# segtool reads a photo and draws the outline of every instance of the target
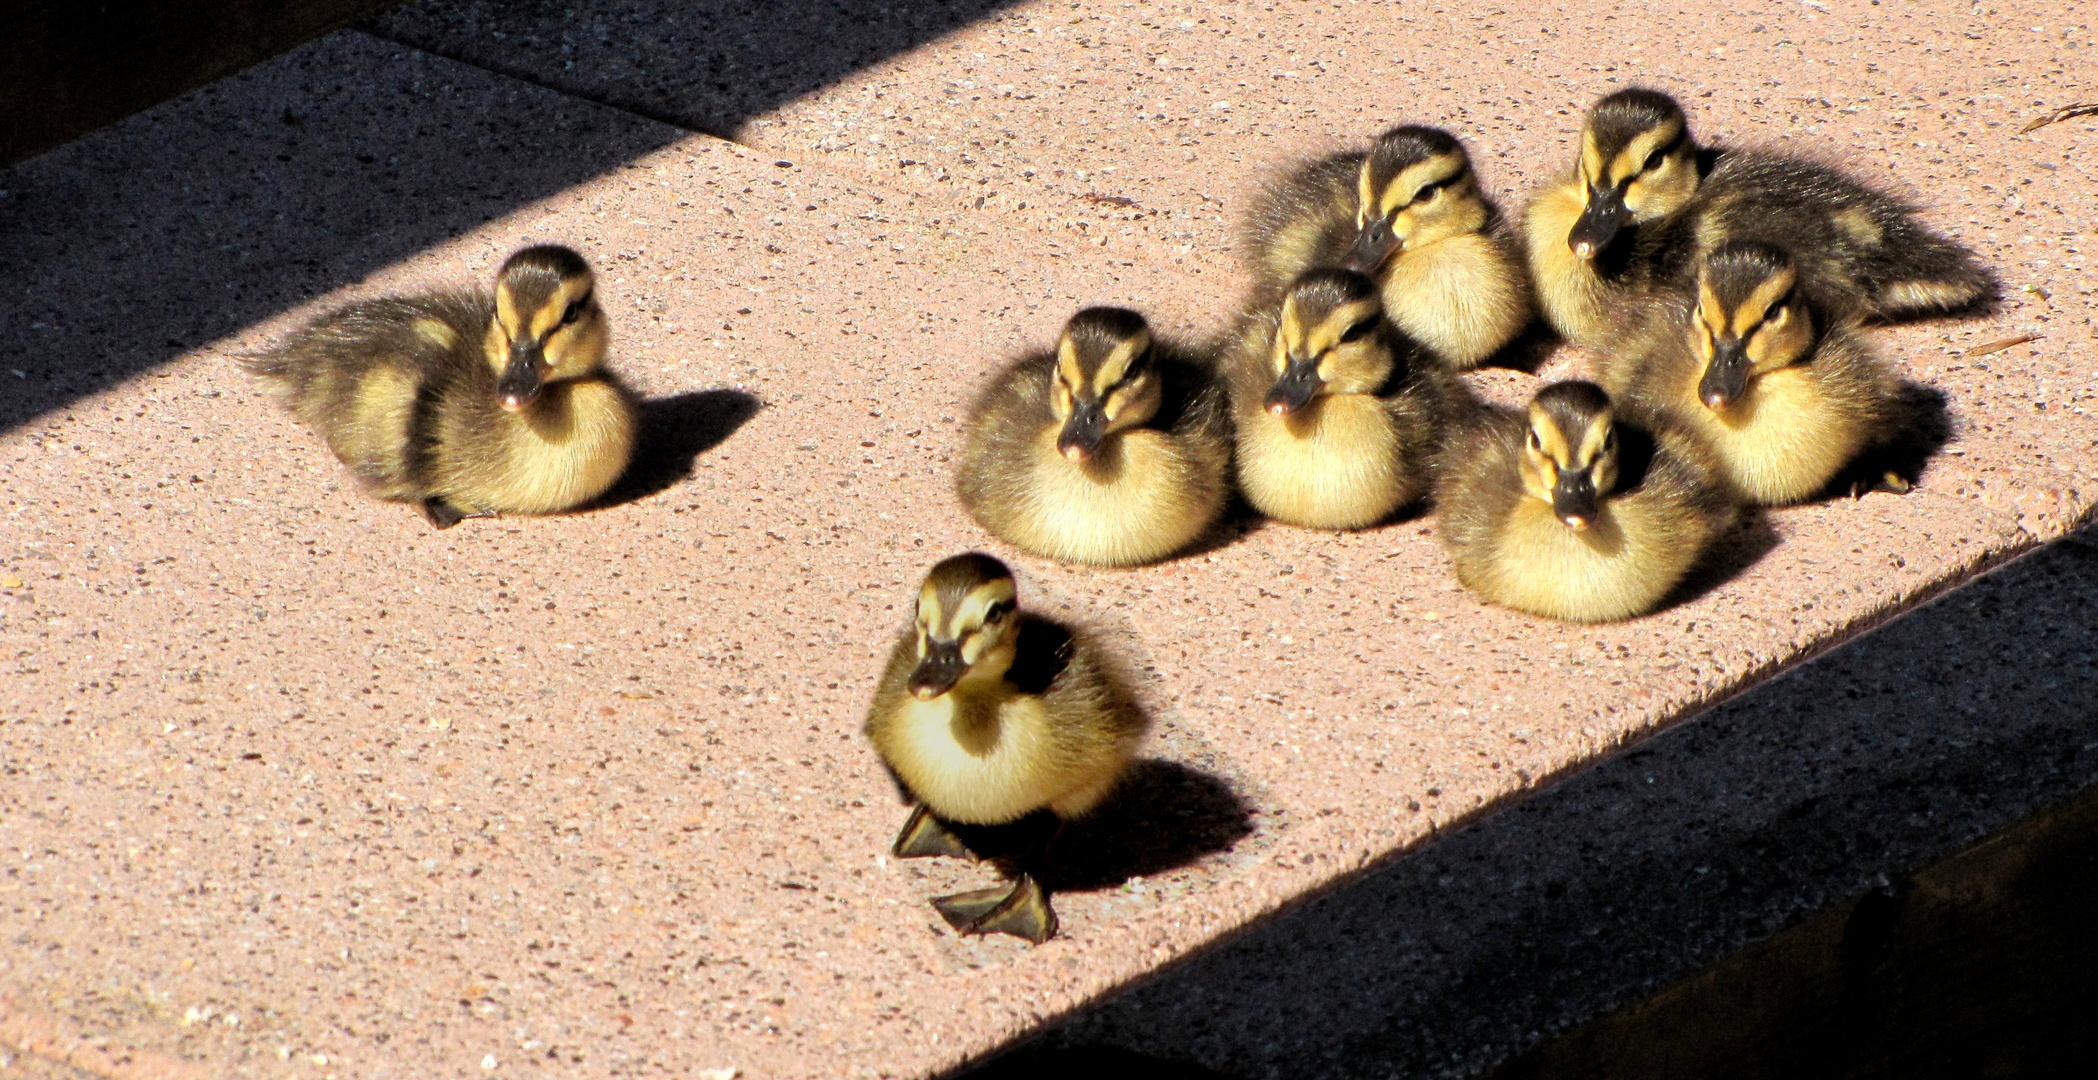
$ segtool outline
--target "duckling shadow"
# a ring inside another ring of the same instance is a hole
[[[1916,482],[1931,459],[1935,457],[1952,438],[1953,426],[1947,396],[1937,388],[1904,379],[1896,394],[1897,406],[1902,421],[1886,444],[1870,452],[1862,459],[1863,471],[1875,481],[1885,472],[1892,472],[1912,483]]]
[[[1111,1046],[1053,1047],[1036,1046],[1002,1056],[965,1074],[969,1080],[1059,1080],[1070,1076],[1099,1075],[1149,1076],[1164,1080],[1231,1080],[1231,1074],[1218,1072],[1196,1064],[1181,1062]]]
[[[1478,365],[1483,368],[1502,368],[1534,375],[1565,340],[1542,319],[1533,318],[1523,330]]]
[[[1744,572],[1778,546],[1780,538],[1763,508],[1749,508],[1735,528],[1716,541],[1703,560],[1674,588],[1659,610],[1664,610],[1694,601]]]
[[[1045,812],[1007,826],[984,827],[954,826],[955,833],[970,847],[1012,871],[1021,862],[1051,893],[1112,888],[1134,877],[1149,876],[1186,866],[1208,855],[1227,851],[1253,832],[1253,808],[1218,777],[1180,763],[1159,759],[1138,761],[1115,794],[1092,813],[1057,830],[1055,820]],[[1041,852],[1037,858],[1023,858],[1030,850]]]
[[[652,496],[691,476],[697,457],[727,440],[763,407],[759,398],[739,390],[719,389],[693,392],[642,402],[638,441],[631,464],[612,488],[593,505],[597,508],[615,506]]]

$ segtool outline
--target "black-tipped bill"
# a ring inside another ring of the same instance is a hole
[[[1293,360],[1271,387],[1265,398],[1265,406],[1270,413],[1277,416],[1286,416],[1305,408],[1318,393],[1323,384],[1316,359]]]
[[[1751,367],[1751,362],[1743,342],[1736,340],[1719,342],[1699,384],[1699,398],[1708,409],[1719,410],[1727,408],[1740,398],[1745,391]]]
[[[1342,263],[1344,268],[1374,277],[1387,260],[1400,249],[1401,245],[1388,217],[1380,217],[1373,220],[1359,231]]]
[[[536,399],[543,387],[544,353],[540,345],[512,342],[509,362],[499,380],[498,393],[502,408],[511,412],[523,409]]]
[[[1590,260],[1596,258],[1613,240],[1629,215],[1624,200],[1624,189],[1620,187],[1591,189],[1587,206],[1568,234],[1568,247],[1579,259]]]
[[[1074,400],[1071,413],[1060,432],[1057,443],[1059,452],[1067,459],[1074,462],[1082,462],[1098,451],[1104,437],[1107,420],[1102,402]]]
[[[950,691],[967,672],[969,665],[963,657],[960,642],[943,642],[928,639],[926,652],[909,678],[908,685],[913,695],[922,700],[929,700]]]
[[[1553,507],[1555,515],[1565,526],[1576,531],[1581,531],[1590,527],[1599,512],[1599,500],[1590,469],[1560,469],[1553,491]]]

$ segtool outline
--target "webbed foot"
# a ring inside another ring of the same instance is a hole
[[[1913,490],[1913,485],[1906,479],[1894,471],[1889,470],[1884,472],[1876,482],[1869,482],[1863,478],[1855,479],[1850,486],[1850,495],[1854,500],[1873,492],[1886,492],[1903,496]]]
[[[465,512],[439,496],[433,496],[423,500],[422,509],[427,519],[434,527],[440,530],[447,529],[468,518],[484,518],[498,516],[492,511]]]
[[[946,922],[961,935],[1007,933],[1038,945],[1054,936],[1059,924],[1045,892],[1032,876],[1023,873],[1010,887],[983,889],[934,898],[931,902]]]
[[[899,858],[942,856],[975,859],[975,855],[923,804],[918,804],[913,810],[892,846],[892,854]]]

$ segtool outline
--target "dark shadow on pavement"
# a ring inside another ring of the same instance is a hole
[[[732,134],[744,120],[996,11],[1005,0],[885,5],[857,0],[673,4],[610,0],[522,3],[427,3],[394,10],[364,32],[336,33],[0,172],[0,264],[11,269],[0,295],[0,323],[12,331],[0,369],[0,431],[6,431],[554,194],[610,172],[688,134],[682,128]],[[472,77],[446,55],[530,80]],[[544,239],[583,244],[579,235]]]
[[[631,464],[615,485],[595,502],[597,507],[614,506],[652,496],[691,476],[697,457],[725,441],[760,410],[761,402],[753,395],[731,388],[686,393],[642,402],[640,431]]]
[[[1472,819],[1051,1025],[975,1076],[1078,1048],[1107,1047],[1245,1076],[1325,1078],[1473,1075],[1545,1039],[1950,853],[2098,781],[2098,578],[2098,550],[2084,534],[2002,567],[1897,620],[1525,798],[1485,808]]]
[[[913,2],[858,0],[705,0],[695,3],[639,0],[423,0],[391,10],[366,24],[373,32],[399,42],[686,128],[735,139],[747,120],[1010,6],[1015,0],[920,0]]]

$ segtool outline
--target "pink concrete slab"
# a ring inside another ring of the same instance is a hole
[[[276,1076],[926,1075],[956,1064],[1479,809],[1509,798],[1928,594],[2040,535],[1980,492],[2088,470],[2006,390],[1951,388],[1968,419],[2046,456],[1977,465],[1974,485],[1783,510],[1730,548],[1731,567],[1678,607],[1619,627],[1568,627],[1481,606],[1454,586],[1426,521],[1337,536],[1268,525],[1161,568],[1111,572],[1058,567],[999,548],[961,515],[948,479],[962,405],[1000,361],[1088,302],[1141,302],[1169,332],[1213,329],[1228,312],[1227,268],[1045,239],[1026,222],[697,137],[468,231],[329,299],[487,274],[512,245],[544,238],[578,244],[599,262],[621,370],[656,397],[736,389],[764,406],[665,488],[590,514],[429,530],[411,510],[361,498],[317,441],[248,387],[229,362],[320,303],[193,351],[157,371],[0,434],[7,545],[0,549],[0,649],[8,692],[0,825],[0,1014],[177,1074]],[[1097,629],[1125,660],[1191,795],[1227,789],[1248,806],[1243,839],[1057,902],[1067,933],[1043,948],[947,936],[922,900],[984,874],[884,858],[902,811],[857,730],[874,673],[926,564],[970,546],[999,552],[1020,571],[1023,601]],[[406,61],[351,33],[259,72],[253,97],[220,107],[275,110],[272,87],[318,55],[344,72],[321,103],[371,93]],[[432,62],[449,94],[556,103],[466,66]],[[2050,402],[2089,407],[2066,375],[2046,374]],[[2073,517],[2091,496],[2073,484],[2061,498]],[[412,88],[390,114],[415,122]]]

